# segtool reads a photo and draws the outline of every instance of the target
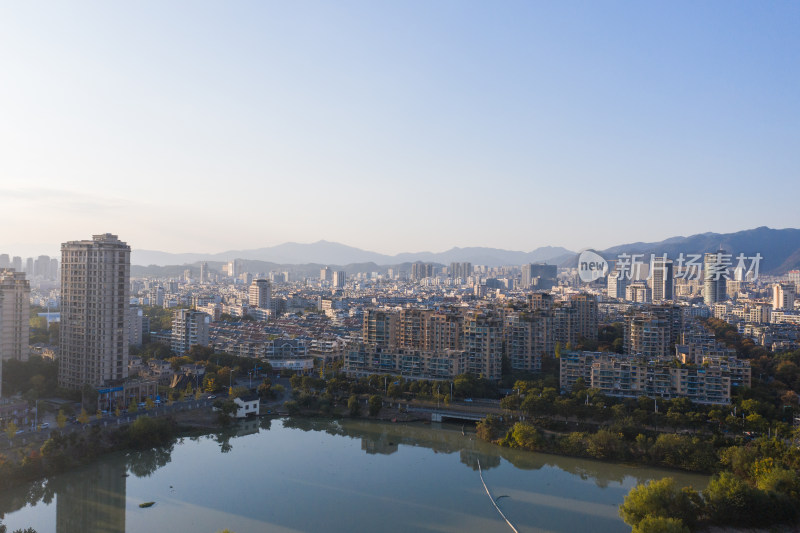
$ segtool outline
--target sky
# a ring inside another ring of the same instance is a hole
[[[57,253],[59,243],[110,231],[136,249],[210,253],[324,239],[383,253],[442,251],[455,246],[483,246],[528,251],[548,244],[578,250],[713,231],[724,233],[762,226],[797,228],[800,152],[800,2],[444,1],[215,1],[118,1],[0,2],[0,254]]]

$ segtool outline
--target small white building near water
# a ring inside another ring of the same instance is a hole
[[[237,405],[237,410],[235,414],[235,418],[244,418],[250,415],[259,416],[259,410],[260,398],[256,393],[234,398],[233,402]]]

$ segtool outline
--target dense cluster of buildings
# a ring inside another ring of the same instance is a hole
[[[381,372],[393,373],[412,378],[453,379],[456,375],[468,372],[491,379],[500,379],[503,357],[507,359],[512,369],[530,372],[540,372],[543,356],[554,356],[557,345],[575,344],[581,339],[596,340],[598,327],[597,303],[595,297],[584,294],[576,294],[557,304],[549,293],[537,293],[530,296],[526,305],[519,308],[500,306],[441,306],[435,309],[410,307],[395,309],[365,309],[361,342],[349,344],[344,353],[344,371],[357,376]]]
[[[655,315],[670,316],[665,308],[634,313],[627,317],[625,331],[625,349],[623,354],[583,351],[562,353],[560,359],[560,385],[563,390],[571,390],[580,379],[586,387],[598,389],[611,396],[630,397],[647,396],[667,399],[685,397],[697,403],[724,404],[730,402],[732,387],[751,386],[751,371],[749,361],[737,358],[734,350],[723,346],[693,318],[682,317],[679,307],[673,306],[679,313],[670,315],[671,320],[648,323],[648,333],[656,342],[644,344],[650,350],[646,352],[635,349],[636,344],[632,338],[637,335],[635,324],[641,321],[643,313],[649,318]],[[672,339],[669,345],[664,339]]]
[[[560,356],[562,389],[569,390],[580,379],[587,385],[618,396],[686,397],[702,403],[726,403],[733,387],[750,385],[749,364],[718,344],[695,318],[713,316],[735,325],[741,334],[773,350],[800,347],[800,317],[795,300],[800,284],[800,272],[792,271],[786,278],[757,280],[744,269],[719,269],[723,251],[705,253],[693,267],[658,256],[629,273],[615,269],[595,283],[581,283],[575,270],[534,263],[519,266],[489,267],[460,261],[446,265],[418,262],[377,272],[348,272],[326,266],[310,275],[291,271],[251,272],[246,261],[236,259],[221,265],[205,262],[184,269],[182,276],[131,278],[130,247],[113,235],[103,233],[88,240],[63,243],[61,262],[45,256],[26,262],[0,254],[0,360],[26,359],[31,352],[28,321],[31,303],[57,308],[60,313],[60,346],[35,348],[59,359],[59,385],[69,389],[97,387],[105,406],[119,405],[153,394],[154,383],[172,382],[175,375],[197,379],[198,368],[177,371],[157,362],[146,365],[129,356],[129,347],[149,340],[163,343],[180,356],[199,346],[268,362],[274,368],[310,372],[324,363],[341,360],[343,371],[353,376],[383,373],[414,379],[450,379],[467,372],[497,381],[505,368],[534,373],[541,371],[543,358]],[[622,322],[624,334],[617,353],[575,350],[582,346],[596,346],[599,326]],[[144,307],[172,309],[171,328],[162,330],[150,323]]]

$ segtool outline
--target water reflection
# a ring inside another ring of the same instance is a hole
[[[505,459],[517,468],[525,470],[539,470],[546,467],[556,468],[594,482],[597,487],[604,488],[613,483],[622,484],[628,476],[640,483],[663,475],[663,470],[633,467],[581,458],[576,458],[524,451],[501,447],[479,440],[474,433],[474,426],[463,427],[455,424],[429,425],[417,423],[378,423],[373,421],[352,419],[337,420],[300,418],[283,420],[284,427],[308,431],[322,431],[329,434],[362,440],[361,449],[370,454],[380,453],[387,454],[396,453],[400,445],[426,447],[438,453],[460,453],[460,462],[476,471],[478,459],[484,471],[501,466],[501,459]]]
[[[626,466],[501,448],[477,439],[473,429],[454,424],[386,423],[355,419],[284,419],[276,423],[288,429],[346,437],[360,442],[361,455],[399,456],[391,464],[408,464],[409,468],[465,470],[477,470],[479,461],[484,472],[501,467],[505,460],[519,470],[560,470],[589,481],[588,486],[630,485],[632,480],[641,481],[666,476],[663,470],[635,468]],[[173,445],[165,448],[111,455],[82,468],[38,482],[21,484],[12,490],[0,493],[0,516],[43,502],[46,506],[56,501],[55,532],[120,532],[126,529],[126,488],[131,491],[130,498],[137,500],[136,485],[127,486],[127,476],[149,477],[172,461]],[[275,502],[302,498],[312,484],[323,488],[315,498],[319,506],[324,499],[334,509],[342,505],[343,489],[336,489],[359,477],[359,468],[348,468],[346,463],[329,464],[321,461],[311,482],[298,468],[283,470],[283,464],[273,464],[266,478],[272,481],[259,488]],[[242,497],[232,501],[213,498],[204,491],[183,501],[207,510],[214,509],[231,515],[281,522],[287,527],[296,527],[292,517],[280,514],[287,505],[275,503],[275,508],[247,505]],[[532,502],[541,507],[558,509],[574,507],[572,492],[559,495],[542,486],[530,486],[523,484],[536,479],[553,480],[552,473],[543,472],[543,476],[526,476],[526,481],[516,486],[507,483],[503,475],[493,478],[506,495],[514,495],[513,502]],[[231,452],[239,437],[244,442],[257,442],[252,436],[271,429],[273,420],[265,418],[240,422],[223,430],[190,439],[216,442],[221,453]],[[445,491],[439,494],[445,508],[458,509],[462,498],[473,496]],[[417,504],[412,498],[407,498],[401,487],[400,491],[384,497],[392,499],[394,507]],[[430,462],[429,454],[411,453],[411,448],[426,448],[438,454],[453,455],[452,460]],[[362,491],[370,495],[382,494],[381,484]],[[595,505],[609,507],[613,524],[617,512],[600,498]],[[149,498],[165,503],[165,498],[147,492]],[[361,480],[355,485],[360,491],[369,480]],[[516,507],[517,516],[523,516],[524,509]],[[257,447],[242,445],[243,451],[252,450]],[[471,480],[472,473],[467,473],[461,480]],[[137,524],[134,512],[128,523]],[[481,492],[477,491],[476,501],[481,501]],[[310,440],[295,435],[294,440]],[[430,521],[441,519],[431,514]],[[225,457],[229,461],[236,461],[236,457]],[[512,506],[510,498],[503,505]],[[353,446],[345,445],[344,449],[351,450]]]
[[[55,480],[56,504],[56,533],[80,533],[88,531],[108,533],[125,531],[126,485],[126,474],[125,463],[118,461],[102,461],[97,462],[82,470],[80,476],[64,476]],[[161,457],[153,455],[149,457],[139,456],[148,463],[143,467],[143,471],[155,470]]]
[[[147,477],[170,462],[173,446],[130,452],[102,458],[78,469],[42,480],[31,482],[22,482],[13,488],[0,494],[0,518],[27,506],[35,506],[40,503],[49,505],[56,500],[56,533],[81,533],[88,532],[107,533],[125,532],[126,488],[128,472],[138,477]]]
[[[129,451],[125,456],[125,464],[128,470],[137,477],[147,477],[151,475],[160,468],[167,465],[171,460],[171,456],[174,446],[145,450]],[[124,477],[125,472],[121,473]]]

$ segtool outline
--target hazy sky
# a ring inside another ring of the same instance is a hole
[[[526,251],[546,244],[578,249],[712,231],[727,232],[759,226],[798,227],[800,151],[800,2],[441,1],[242,1],[146,2],[0,2],[0,253],[29,254],[35,245],[55,253],[59,242],[113,232],[136,248],[181,252],[213,252],[324,239],[387,253],[482,245]]]

